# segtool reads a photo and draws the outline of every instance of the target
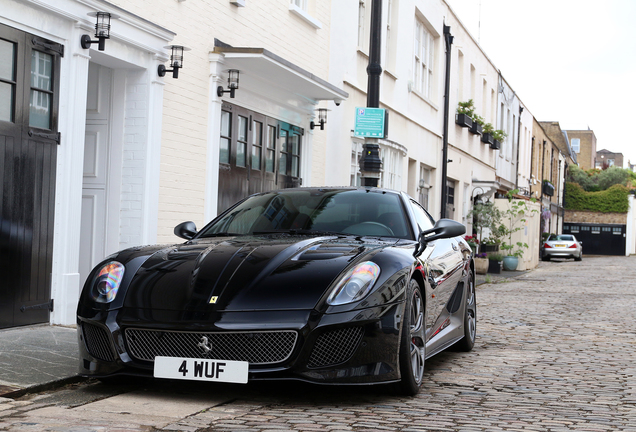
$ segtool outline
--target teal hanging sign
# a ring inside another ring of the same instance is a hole
[[[381,108],[356,107],[356,111],[355,120],[354,135],[358,137],[381,138],[385,138],[385,126],[386,110]]]

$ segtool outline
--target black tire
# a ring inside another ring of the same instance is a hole
[[[425,303],[419,285],[415,280],[411,280],[408,285],[406,292],[406,298],[402,326],[399,355],[399,361],[401,376],[401,380],[398,384],[398,390],[401,395],[413,396],[418,393],[423,379],[425,360]]]
[[[468,276],[467,287],[465,294],[465,304],[464,321],[463,325],[464,329],[464,337],[459,341],[456,344],[457,349],[461,351],[467,352],[472,350],[474,346],[476,337],[476,328],[477,320],[476,313],[477,309],[476,304],[476,293],[474,281],[472,273]]]
[[[575,261],[582,261],[582,255],[582,254],[578,256],[580,257],[575,257],[575,259],[574,257]]]
[[[542,261],[550,261],[550,257],[548,256],[544,256],[543,258],[542,256]]]

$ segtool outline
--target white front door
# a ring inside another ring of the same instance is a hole
[[[105,257],[106,229],[109,206],[107,202],[108,190],[111,131],[110,122],[113,70],[91,62],[89,66],[89,72],[87,96],[85,144],[84,154],[80,244],[80,252],[79,265],[80,277],[83,284],[91,269]]]

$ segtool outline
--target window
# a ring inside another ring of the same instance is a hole
[[[615,235],[621,235],[622,233],[622,228],[618,227],[613,227],[612,229],[612,233]]]
[[[262,135],[263,127],[263,123],[257,121],[253,121],[252,126],[252,144],[251,165],[252,169],[261,170],[262,146],[263,139]]]
[[[419,194],[419,203],[425,210],[429,210],[429,192],[432,187],[431,178],[431,170],[422,165],[420,167]]]
[[[417,203],[411,200],[411,206],[415,216],[416,221],[421,231],[425,231],[434,228],[434,222],[430,215]]]
[[[280,139],[280,143],[279,170],[279,175],[287,175],[287,169],[288,145],[288,132],[285,130],[281,130]]]
[[[10,122],[14,122],[14,113],[16,82],[16,49],[15,44],[4,40],[0,40],[0,58],[4,60],[0,64],[0,121]]]
[[[354,141],[352,144],[351,158],[350,163],[350,186],[361,186],[361,176],[358,165],[362,152],[362,143]]]
[[[381,187],[398,190],[401,188],[401,176],[402,156],[401,151],[382,145],[380,147],[380,155],[382,162],[380,185]]]
[[[426,97],[431,97],[432,82],[433,74],[434,46],[434,39],[422,21],[416,20],[415,28],[414,49],[414,62],[413,81],[416,91]]]
[[[307,0],[290,0],[291,4],[297,7],[302,10],[306,11],[307,9]]]
[[[227,111],[222,111],[221,118],[221,132],[220,147],[219,162],[221,163],[230,164],[230,153],[231,131],[231,113]]]
[[[571,144],[572,150],[576,153],[580,153],[580,139],[578,138],[572,138],[570,142]]]
[[[385,67],[390,71],[395,71],[396,65],[397,39],[397,35],[398,25],[397,21],[398,15],[397,11],[398,5],[398,0],[388,0],[387,13],[386,50],[386,56]]]
[[[247,143],[248,125],[248,121],[247,117],[242,116],[238,115],[238,133],[236,146],[236,165],[242,167],[246,166]]]
[[[368,52],[368,48],[370,36],[370,28],[371,8],[367,9],[367,3],[370,0],[359,0],[358,13],[358,42],[357,40],[358,49],[364,52]]]
[[[615,165],[615,159],[607,159],[607,163],[610,167]]]
[[[267,146],[266,161],[266,165],[265,167],[266,171],[271,173],[275,172],[275,164],[276,142],[276,127],[268,124]]]
[[[33,50],[31,60],[31,77],[30,108],[29,125],[44,129],[50,129],[51,106],[52,100],[52,75],[53,57],[52,55]]]

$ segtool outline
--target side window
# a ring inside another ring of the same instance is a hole
[[[433,228],[434,224],[433,220],[427,212],[415,201],[411,200],[410,202],[418,225],[421,232]]]

